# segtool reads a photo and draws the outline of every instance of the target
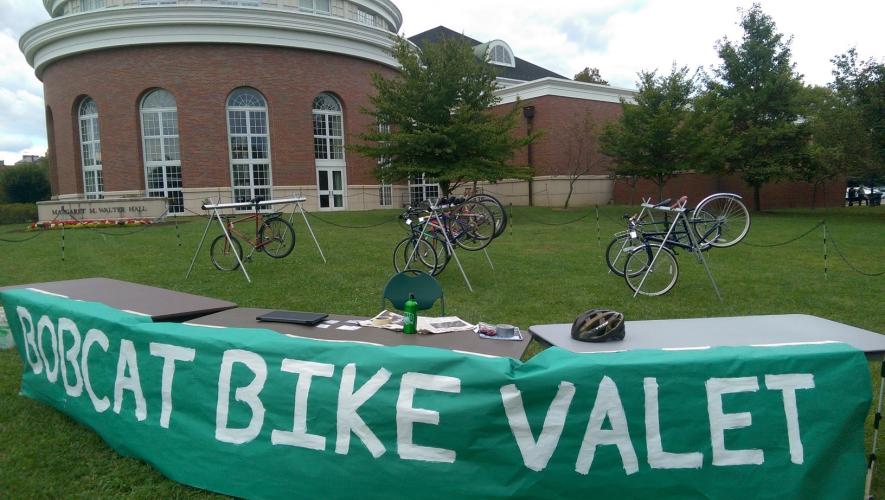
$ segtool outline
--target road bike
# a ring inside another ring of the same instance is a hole
[[[262,198],[256,198],[249,201],[255,206],[255,212],[241,217],[235,216],[225,216],[224,221],[229,238],[223,234],[215,238],[210,247],[210,255],[213,266],[222,271],[232,271],[238,269],[240,262],[250,259],[255,252],[262,252],[273,258],[281,259],[289,255],[293,250],[295,243],[295,233],[290,223],[283,218],[280,212],[265,214],[260,211],[259,206]],[[254,221],[254,235],[251,231],[247,233],[238,229],[237,224],[241,225],[250,221]],[[240,241],[244,241],[250,250],[247,255],[243,255],[243,246]]]
[[[739,195],[728,193],[717,193],[704,198],[694,209],[684,208],[685,215],[672,231],[668,231],[672,225],[669,212],[665,211],[663,219],[654,219],[654,209],[666,208],[671,200],[667,199],[653,205],[647,201],[643,203],[641,212],[633,216],[624,215],[628,225],[627,230],[617,233],[606,248],[605,257],[606,263],[612,273],[623,277],[626,258],[630,251],[643,244],[640,232],[649,242],[660,244],[675,254],[676,248],[690,248],[692,236],[697,241],[700,250],[705,251],[711,248],[725,248],[735,245],[745,237],[750,228],[750,214]],[[671,209],[680,205],[684,207],[687,197],[683,196]]]
[[[408,269],[418,269],[437,276],[446,266],[452,257],[455,246],[471,251],[476,251],[484,248],[493,240],[496,227],[494,216],[489,208],[478,200],[449,198],[439,200],[437,204],[419,207],[409,207],[399,218],[408,226],[410,234],[396,245],[393,255],[394,269],[398,272]]]

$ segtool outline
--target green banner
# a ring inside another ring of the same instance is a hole
[[[869,374],[864,354],[844,344],[667,351],[654,350],[577,355],[553,347],[525,362],[413,346],[391,347],[296,338],[261,329],[218,328],[162,323],[94,303],[81,302],[28,291],[13,291],[0,294],[24,365],[21,393],[57,408],[91,428],[121,454],[144,460],[175,481],[239,497],[382,498],[603,497],[742,498],[752,497],[854,499],[862,497],[865,469],[863,424],[872,395]]]

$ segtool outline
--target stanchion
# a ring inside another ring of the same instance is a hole
[[[827,236],[827,226],[824,220],[823,227],[823,240],[824,262],[824,266],[825,280],[828,280],[828,259]]]
[[[65,262],[65,228],[64,224],[62,224],[61,233],[61,260]]]
[[[601,239],[600,232],[601,234],[600,221],[599,210],[598,205],[595,205],[596,218],[597,240],[597,245],[599,250],[601,250]]]
[[[178,246],[181,247],[182,245],[180,233],[180,230],[177,217],[175,217],[175,225],[177,241]]]
[[[878,399],[877,410],[874,419],[874,433],[871,452],[868,462],[868,468],[865,486],[865,490],[864,499],[872,499],[871,488],[875,468],[877,460],[877,455],[876,455],[880,424],[882,419],[882,408],[883,390],[885,390],[885,357],[883,357],[880,376],[880,385]]]

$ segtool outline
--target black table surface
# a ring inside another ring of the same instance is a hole
[[[361,327],[357,330],[350,331],[336,329],[348,320],[365,320],[370,318],[342,315],[329,315],[328,319],[341,322],[326,328],[288,323],[266,322],[257,321],[256,317],[272,310],[266,309],[244,308],[234,308],[191,320],[189,324],[232,327],[269,329],[280,333],[321,340],[348,341],[364,342],[387,346],[411,345],[440,348],[476,354],[519,359],[525,351],[530,341],[530,334],[522,331],[523,339],[519,341],[493,340],[480,338],[474,331],[466,331],[435,334],[421,334],[407,335],[400,332],[374,327]]]
[[[530,333],[542,343],[559,347],[575,352],[584,353],[644,349],[679,349],[722,346],[746,346],[788,344],[834,341],[847,343],[873,357],[885,354],[885,335],[814,316],[801,314],[772,315],[635,321],[625,321],[625,340],[599,343],[580,342],[572,339],[570,334],[571,324],[534,325],[529,328]]]
[[[155,321],[180,321],[236,307],[234,303],[207,297],[113,279],[97,277],[60,281],[14,285],[0,287],[0,291],[13,289],[32,288],[79,300],[99,302],[118,309],[130,311],[150,316]]]

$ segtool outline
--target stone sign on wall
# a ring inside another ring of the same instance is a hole
[[[162,217],[166,214],[167,202],[166,198],[149,198],[118,198],[87,200],[60,200],[37,202],[38,215],[40,222],[72,220],[92,220],[147,219],[157,219]]]

